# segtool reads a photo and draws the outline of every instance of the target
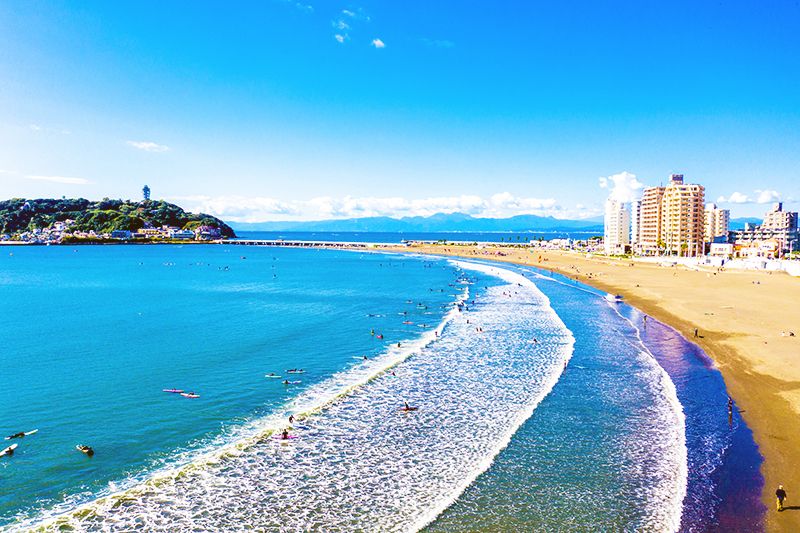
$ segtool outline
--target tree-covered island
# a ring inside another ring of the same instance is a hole
[[[97,202],[84,199],[15,199],[0,201],[0,240],[36,243],[147,242],[193,241],[197,240],[204,241],[235,237],[234,229],[212,215],[188,213],[178,206],[161,200],[149,200],[139,201],[104,199]]]

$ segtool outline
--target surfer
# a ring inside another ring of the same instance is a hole
[[[419,408],[410,406],[407,401],[404,401],[404,407],[400,409],[402,410],[400,411],[407,412],[415,411]]]
[[[21,432],[14,434],[7,437],[6,436],[6,440],[14,439],[17,438],[21,438],[25,436],[26,436],[25,432]]]
[[[281,434],[281,439],[284,440],[288,440],[289,438],[289,434],[288,429],[284,429]]]
[[[75,447],[83,453],[90,457],[94,455],[94,451],[92,447],[84,445],[79,445]]]
[[[294,420],[294,416],[292,415],[290,415],[288,419],[289,423],[292,424]]]

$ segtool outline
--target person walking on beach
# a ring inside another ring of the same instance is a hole
[[[776,491],[776,497],[777,511],[779,512],[783,511],[784,507],[783,508],[783,503],[787,496],[782,484],[781,484]]]

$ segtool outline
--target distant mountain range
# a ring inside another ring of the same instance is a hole
[[[739,218],[731,219],[729,225],[729,230],[739,230],[744,229],[745,223],[756,224],[760,224],[763,222],[761,218],[745,217]]]
[[[357,232],[479,232],[510,231],[563,232],[570,231],[603,232],[602,218],[578,220],[570,220],[532,215],[520,215],[508,218],[479,218],[460,213],[446,214],[440,213],[427,217],[419,216],[398,218],[384,217],[372,217],[315,221],[287,221],[252,223],[230,223],[236,231]]]

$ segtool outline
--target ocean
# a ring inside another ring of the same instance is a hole
[[[581,530],[708,531],[722,526],[759,529],[762,517],[758,451],[738,412],[728,421],[724,383],[706,355],[669,328],[625,305],[609,304],[597,291],[559,276],[525,267],[427,257],[345,251],[204,245],[15,247],[0,249],[0,363],[0,432],[40,431],[21,440],[14,455],[0,458],[0,528],[20,529],[36,525],[104,530],[238,529],[351,531]],[[75,449],[76,444],[92,445],[96,454],[89,458]],[[194,399],[163,391],[173,387],[200,395]],[[275,439],[288,427],[292,439]]]

